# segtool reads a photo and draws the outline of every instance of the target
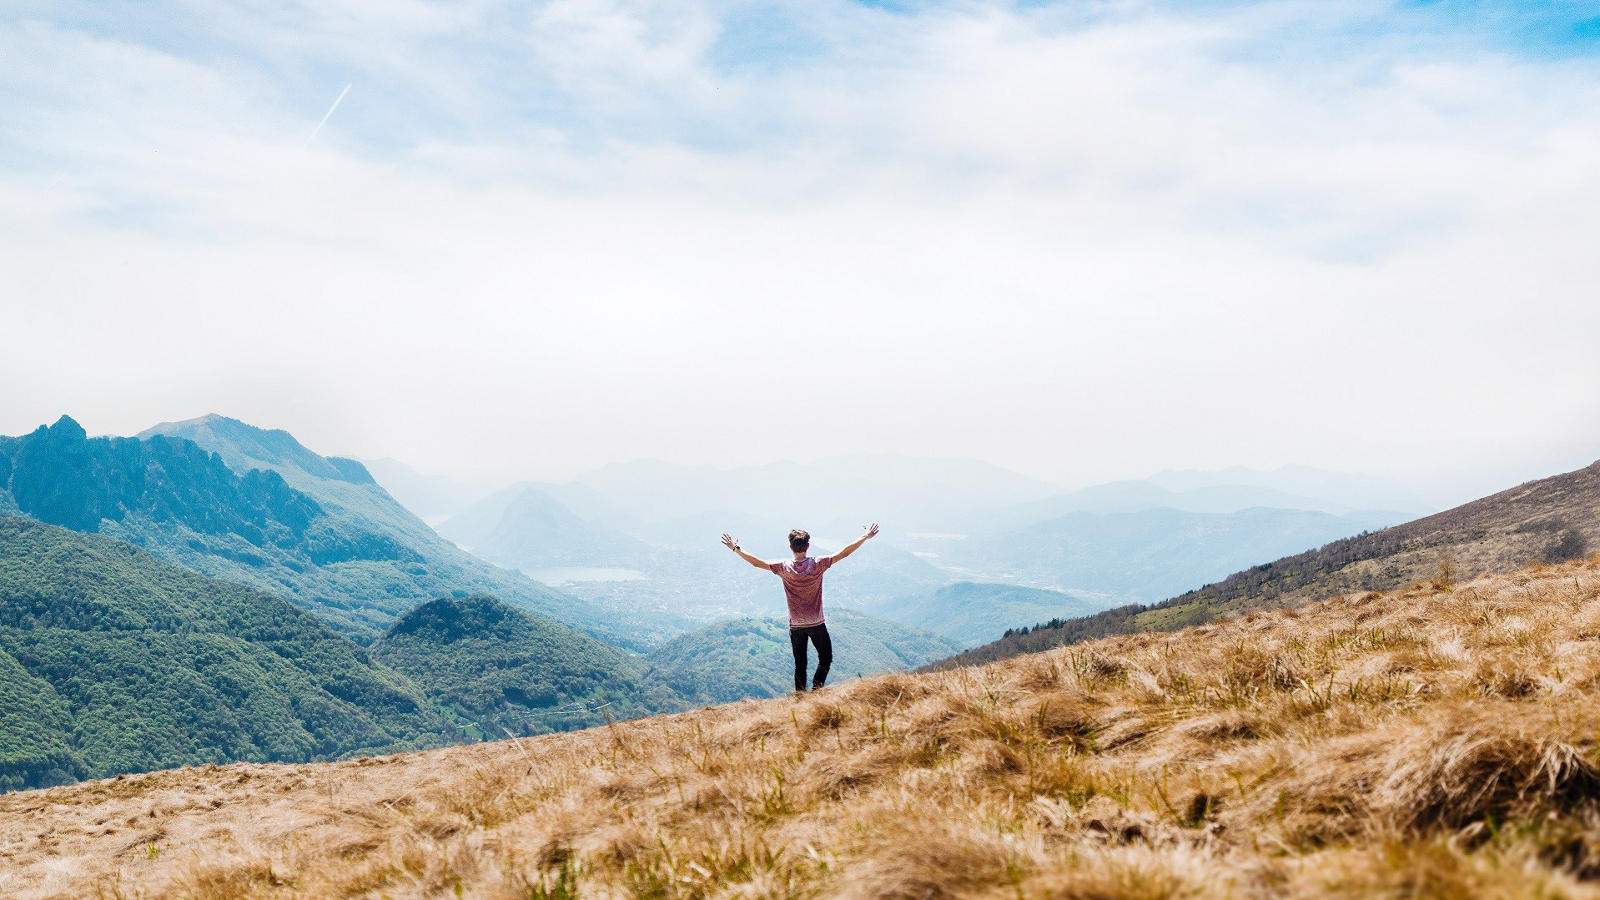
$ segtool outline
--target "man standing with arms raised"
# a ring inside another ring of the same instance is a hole
[[[834,554],[818,558],[808,556],[810,537],[807,531],[796,529],[788,533],[793,559],[769,563],[742,550],[737,539],[728,534],[722,534],[721,542],[754,567],[771,571],[782,578],[788,605],[791,643],[795,665],[795,692],[806,691],[807,640],[816,646],[818,662],[810,689],[815,690],[823,686],[832,661],[832,647],[822,607],[822,575],[832,564],[851,555],[878,532],[878,525],[874,523],[865,528],[861,537]]]

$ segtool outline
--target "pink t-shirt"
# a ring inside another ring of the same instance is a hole
[[[822,606],[822,575],[833,563],[832,557],[825,557],[783,561],[769,564],[770,570],[782,578],[789,610],[789,623],[791,628],[811,627],[825,622]]]

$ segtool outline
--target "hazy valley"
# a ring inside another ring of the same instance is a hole
[[[1152,603],[1225,576],[1241,567],[1407,520],[1427,508],[1397,483],[1292,467],[1273,473],[1238,470],[1163,473],[1141,482],[1119,482],[1071,491],[982,463],[859,455],[730,470],[646,462],[610,466],[564,484],[522,482],[475,500],[449,479],[426,477],[389,459],[383,467],[398,498],[433,510],[440,534],[493,563],[551,579],[565,592],[632,618],[658,639],[715,620],[776,613],[770,579],[729,563],[715,536],[731,530],[772,558],[782,557],[782,536],[790,527],[807,527],[822,551],[845,543],[867,519],[885,522],[885,537],[873,546],[873,564],[847,567],[830,576],[830,603],[929,630],[969,646],[995,638],[1006,628],[1138,602]],[[984,603],[951,604],[952,596],[1008,596],[1011,609],[968,616],[963,611],[990,609]]]

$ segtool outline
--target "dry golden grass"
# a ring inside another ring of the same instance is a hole
[[[754,701],[576,733],[325,765],[210,767],[154,773],[0,797],[0,894],[9,897],[605,897],[1114,898],[1326,896],[1465,897],[1600,897],[1600,683],[1600,556],[1583,562],[1381,594],[1351,596],[1172,633],[1120,637],[966,670],[862,679],[798,700]]]

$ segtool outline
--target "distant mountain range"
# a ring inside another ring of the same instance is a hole
[[[1335,472],[1303,466],[1285,466],[1269,471],[1233,467],[1217,470],[1171,470],[1158,473],[1147,480],[1151,484],[1170,491],[1189,493],[1220,489],[1238,490],[1257,489],[1307,499],[1314,505],[1292,507],[1321,510],[1337,514],[1363,510],[1393,510],[1412,515],[1426,514],[1437,510],[1397,479],[1355,473]],[[1250,502],[1248,506],[1267,505],[1282,506],[1286,504]]]
[[[1321,511],[1256,507],[1228,513],[1200,513],[1161,508],[1119,513],[1079,512],[1040,522],[1016,531],[947,543],[940,560],[980,580],[1015,580],[1077,593],[1135,600],[1167,596],[1209,582],[1250,563],[1322,545],[1331,540],[1395,524],[1398,514],[1378,513],[1337,516]]]
[[[1312,510],[1338,515],[1387,510],[1403,520],[1437,511],[1396,479],[1294,466],[1273,469],[1171,470],[1142,479],[1109,482],[1069,491],[1047,482],[977,461],[923,459],[892,454],[859,454],[807,463],[785,462],[727,469],[644,460],[612,464],[563,484],[533,483],[584,520],[630,530],[703,516],[781,511],[785,521],[807,521],[814,532],[827,523],[855,527],[857,514],[840,518],[839,509],[861,507],[903,531],[1006,531],[1075,512],[1116,513],[1162,508],[1205,513],[1230,513],[1253,507]],[[419,472],[394,459],[368,460],[367,468],[392,495],[431,524],[439,524],[502,488]]]
[[[496,483],[481,484],[444,476],[424,474],[398,460],[390,458],[363,460],[364,465],[377,482],[396,500],[431,526],[442,522],[498,488]]]
[[[874,455],[728,469],[647,461],[610,465],[564,485],[520,483],[482,499],[437,525],[440,532],[486,560],[552,578],[584,568],[633,570],[632,580],[564,582],[561,589],[637,621],[653,642],[716,619],[764,614],[775,599],[771,584],[730,562],[715,538],[731,530],[756,552],[784,556],[783,535],[795,525],[811,529],[818,554],[850,540],[867,518],[886,523],[884,535],[863,559],[829,577],[831,601],[976,643],[1038,619],[1000,617],[1047,612],[1045,605],[986,605],[1007,592],[938,591],[957,582],[1001,584],[1010,588],[1055,591],[1046,621],[1132,602],[1148,602],[1211,581],[1255,560],[1275,557],[1409,519],[1422,504],[1401,486],[1385,479],[1292,467],[1271,471],[1165,472],[1143,481],[1115,482],[1071,492],[983,463]],[[965,597],[975,608],[957,611],[950,598]],[[1399,508],[1367,509],[1365,503],[1387,503]]]
[[[781,462],[758,466],[725,469],[647,461],[613,464],[578,477],[573,484],[592,490],[622,514],[624,520],[613,524],[629,529],[643,527],[651,529],[712,514],[754,516],[781,535],[793,527],[804,527],[816,534],[853,535],[865,521],[875,518],[898,527],[940,528],[968,521],[976,510],[1040,499],[1058,492],[1057,487],[983,462],[862,454],[807,463]]]
[[[1369,490],[1314,495],[1292,493],[1276,487],[1254,484],[1200,484],[1190,487],[1174,488],[1163,486],[1155,479],[1110,482],[1002,509],[981,523],[989,530],[1015,528],[1073,513],[1116,514],[1158,509],[1169,509],[1195,513],[1226,514],[1253,508],[1270,508],[1318,511],[1340,516],[1353,514],[1380,515],[1401,521],[1433,511],[1412,498],[1397,494],[1386,498],[1397,502],[1392,506],[1363,506],[1350,501],[1379,493]]]
[[[440,524],[438,532],[479,557],[504,566],[525,571],[559,567],[607,566],[639,569],[648,566],[654,551],[648,543],[580,517],[541,487],[522,483],[488,496]]]
[[[1293,606],[1336,594],[1388,590],[1422,581],[1446,581],[1519,568],[1530,563],[1557,562],[1581,557],[1600,548],[1600,461],[1587,468],[1531,482],[1455,508],[1386,529],[1336,540],[1314,549],[1242,569],[1225,578],[1154,605],[1130,605],[1012,635],[944,661],[941,666],[975,664],[1110,634],[1153,629],[1174,629],[1254,609]]]

